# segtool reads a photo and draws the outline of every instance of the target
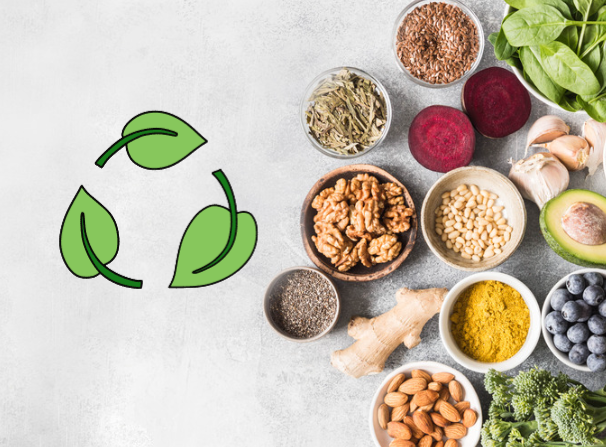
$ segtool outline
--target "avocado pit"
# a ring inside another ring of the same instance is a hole
[[[585,202],[576,202],[571,205],[562,216],[562,227],[566,234],[580,244],[593,246],[606,244],[606,213],[600,208],[593,204]]]

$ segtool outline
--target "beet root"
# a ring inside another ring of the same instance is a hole
[[[410,127],[408,135],[408,144],[413,157],[423,166],[433,171],[444,173],[454,169],[468,165],[472,159],[475,148],[475,132],[469,119],[462,111],[446,106],[435,105],[425,108],[415,117]]]
[[[523,127],[529,118],[531,111],[531,100],[527,90],[513,73],[503,68],[497,67],[491,67],[476,73],[467,80],[462,90],[462,104],[472,123],[479,133],[490,138],[500,138],[510,135]]]

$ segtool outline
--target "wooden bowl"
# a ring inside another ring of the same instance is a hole
[[[417,213],[412,198],[403,184],[393,176],[381,168],[366,164],[358,164],[338,168],[326,174],[316,182],[307,195],[303,204],[300,223],[304,247],[312,262],[320,269],[337,279],[348,281],[361,282],[370,281],[384,277],[397,269],[409,255],[415,243],[418,225]],[[343,178],[349,180],[362,173],[367,173],[375,177],[382,183],[393,182],[402,188],[406,206],[416,211],[410,220],[411,228],[406,232],[397,236],[403,247],[399,255],[392,261],[375,265],[369,268],[359,263],[347,272],[340,272],[325,256],[318,252],[311,238],[315,234],[313,219],[317,212],[311,206],[313,199],[325,188],[334,187],[338,179]]]
[[[434,254],[445,263],[460,270],[475,272],[483,271],[494,268],[504,262],[516,251],[524,237],[527,219],[526,210],[523,199],[517,188],[508,178],[496,171],[485,167],[471,166],[456,169],[441,177],[432,187],[427,194],[424,200],[421,213],[422,231],[425,239]],[[445,243],[435,231],[435,210],[442,205],[441,195],[456,188],[462,184],[469,185],[473,184],[499,196],[496,204],[504,206],[503,216],[513,229],[510,240],[505,244],[502,253],[476,262],[463,258],[457,253],[447,248]]]

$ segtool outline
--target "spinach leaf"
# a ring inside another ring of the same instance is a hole
[[[576,96],[574,96],[564,95],[561,101],[558,103],[561,108],[570,112],[574,112],[582,110],[583,108],[578,102]]]
[[[573,0],[574,5],[576,9],[582,13],[584,17],[588,17],[596,13],[606,2],[606,0]]]
[[[600,89],[600,85],[596,77],[588,65],[580,60],[578,56],[568,47],[562,43],[556,41],[540,46],[540,59],[542,67],[553,81],[568,90],[581,95],[595,95]]]
[[[556,40],[563,43],[571,48],[576,48],[578,44],[578,32],[577,27],[573,26],[569,26],[564,30]]]
[[[547,44],[555,40],[567,26],[566,18],[554,7],[546,5],[523,9],[515,13],[504,22],[502,27],[509,43],[513,46],[523,46]]]
[[[502,27],[493,42],[495,57],[499,60],[503,61],[510,58],[519,49],[509,44]]]
[[[588,114],[592,118],[599,122],[606,122],[606,97],[599,98],[589,101],[584,100],[581,96],[577,96],[577,100],[582,107]]]
[[[592,72],[596,73],[598,69],[601,62],[601,52],[599,46],[595,46],[585,57],[583,57],[582,61],[589,66]]]
[[[561,87],[552,80],[543,69],[539,61],[533,52],[530,47],[522,47],[519,52],[521,61],[524,69],[524,73],[528,76],[536,88],[544,95],[553,102],[558,103],[560,102],[565,92],[564,88]]]
[[[560,11],[564,16],[565,18],[572,19],[572,16],[570,10],[570,6],[573,6],[572,0],[568,3],[562,0],[506,0],[506,3],[518,10],[528,8],[545,5],[549,5],[554,7]]]

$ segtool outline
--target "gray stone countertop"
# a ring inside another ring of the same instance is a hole
[[[165,1],[51,2],[33,0],[3,4],[2,46],[4,79],[0,86],[5,144],[0,172],[2,231],[0,270],[0,382],[2,386],[0,445],[13,446],[369,446],[368,413],[371,398],[386,374],[403,363],[429,359],[457,367],[441,345],[436,317],[424,327],[421,344],[410,351],[400,346],[388,360],[384,373],[355,380],[330,367],[330,352],[351,345],[345,328],[352,315],[375,316],[392,308],[398,288],[451,287],[467,275],[438,261],[420,235],[411,255],[397,271],[383,279],[365,284],[337,283],[344,305],[338,327],[325,338],[311,344],[295,344],[278,337],[263,320],[262,303],[265,286],[282,268],[309,264],[298,229],[301,202],[314,182],[326,172],[349,163],[329,158],[312,149],[302,132],[298,107],[305,87],[320,71],[347,64],[370,72],[385,84],[393,103],[394,121],[382,147],[354,161],[379,165],[405,183],[419,209],[426,192],[441,175],[424,169],[411,157],[406,143],[409,124],[418,112],[432,103],[460,107],[460,86],[433,91],[407,81],[397,67],[389,44],[395,19],[407,0],[348,1],[344,0]],[[245,268],[229,280],[205,289],[169,290],[178,244],[191,217],[205,206],[225,200],[210,172],[220,167],[229,176],[241,210],[253,212],[260,228],[257,252]],[[146,281],[142,291],[122,289],[102,279],[78,280],[64,266],[56,245],[63,216],[80,184],[111,210],[120,228],[121,249],[111,268]],[[209,143],[181,164],[164,171],[142,171],[120,153],[101,171],[92,162],[116,139],[128,119],[146,110],[166,110],[184,118],[208,138]],[[528,225],[525,240],[513,257],[495,270],[513,275],[529,286],[541,304],[555,281],[577,268],[552,253],[540,234],[537,207],[527,201]],[[577,133],[587,116],[554,110],[532,98],[532,115],[524,130],[498,141],[478,136],[473,165],[485,165],[507,174],[509,158],[522,158],[526,131],[533,120],[547,113],[562,116]],[[522,368],[537,366],[564,372],[594,388],[605,385],[606,377],[576,372],[559,363],[542,340]],[[504,4],[501,0],[470,0],[468,4],[480,18],[486,35],[498,29]],[[574,174],[571,185],[606,193],[604,174],[586,180],[583,172]],[[479,392],[485,408],[489,404],[480,375],[463,370]],[[498,65],[487,42],[480,69]]]

